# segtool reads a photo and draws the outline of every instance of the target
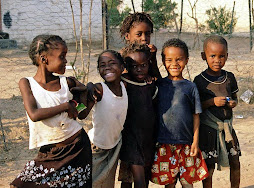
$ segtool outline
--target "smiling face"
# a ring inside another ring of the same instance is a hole
[[[178,47],[166,47],[164,50],[164,54],[163,63],[168,73],[168,78],[172,80],[181,80],[183,79],[182,72],[185,66],[188,62],[188,59],[185,54],[183,49],[182,49]]]
[[[120,62],[113,54],[109,52],[106,52],[102,54],[99,60],[98,69],[99,72],[101,77],[106,81],[104,82],[112,82],[119,81],[120,83],[121,75],[122,73],[124,68],[122,64]]]
[[[227,50],[225,46],[225,45],[218,43],[213,42],[209,42],[206,47],[205,51],[201,53],[202,59],[207,61],[208,67],[207,73],[213,76],[220,76],[221,74],[221,70],[224,66],[228,56]]]
[[[57,48],[53,49],[52,49],[44,56],[42,57],[45,59],[47,66],[47,70],[50,72],[60,74],[64,74],[67,62],[66,58],[67,50],[68,50],[66,46],[62,44],[58,43],[57,46]]]
[[[144,52],[136,52],[129,54],[125,59],[128,65],[128,70],[129,74],[133,80],[133,81],[140,82],[144,82],[148,75],[149,65],[149,59]]]
[[[133,25],[128,33],[125,34],[125,38],[127,42],[131,43],[135,41],[136,41],[140,44],[150,44],[151,30],[151,28],[148,23],[142,22],[134,22]]]

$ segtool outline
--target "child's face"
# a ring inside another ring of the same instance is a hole
[[[140,82],[144,82],[148,75],[149,65],[149,60],[145,53],[141,52],[134,52],[136,53],[129,54],[128,57],[125,58],[125,61],[128,61],[129,66],[128,69],[129,74],[134,81]]]
[[[126,33],[125,36],[125,40],[130,43],[136,41],[141,44],[150,44],[151,30],[151,28],[147,23],[143,22],[134,22],[132,27],[130,29],[129,33]]]
[[[201,53],[203,61],[205,59],[208,65],[208,73],[210,73],[212,75],[216,75],[221,73],[221,70],[225,64],[225,63],[227,59],[228,55],[226,47],[222,44],[211,42],[209,42],[206,47],[205,51]]]
[[[50,53],[46,53],[48,54],[42,57],[44,58],[47,68],[47,70],[50,72],[60,74],[64,74],[67,62],[66,58],[67,50],[68,50],[66,46],[61,44],[58,44],[58,48],[57,49],[53,49],[48,52]],[[43,62],[44,64],[44,61]]]
[[[164,56],[163,63],[168,73],[168,75],[169,79],[174,80],[181,80],[183,79],[182,72],[185,66],[188,62],[188,59],[185,54],[183,49],[182,49],[178,47],[166,47],[164,51]]]
[[[113,54],[109,52],[104,52],[106,53],[102,54],[99,60],[98,71],[99,69],[100,76],[106,81],[104,82],[109,82],[120,81],[122,72],[124,68],[119,61]]]

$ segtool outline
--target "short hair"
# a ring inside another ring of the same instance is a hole
[[[124,59],[126,67],[127,68],[129,68],[129,62],[126,57],[128,57],[128,55],[133,53],[140,52],[144,53],[149,60],[151,55],[150,48],[145,44],[139,44],[139,43],[135,41],[136,42],[131,43],[124,47],[122,51],[122,55]]]
[[[110,53],[116,57],[119,61],[121,65],[124,65],[124,61],[120,53],[114,50],[110,50],[109,49],[105,50],[99,54],[97,62],[97,68],[99,68],[99,65],[100,59],[104,53]]]
[[[129,33],[131,28],[135,22],[138,23],[139,23],[143,22],[148,24],[151,28],[151,33],[153,33],[153,23],[150,15],[144,12],[138,12],[131,14],[131,13],[125,18],[120,29],[120,33],[122,38],[126,33]]]
[[[217,35],[212,35],[208,37],[207,37],[204,42],[203,47],[204,52],[207,47],[208,43],[214,43],[221,44],[225,46],[227,51],[228,51],[228,45],[226,39],[221,36]]]
[[[67,46],[66,43],[60,36],[56,35],[37,35],[33,40],[30,46],[29,52],[29,56],[31,59],[34,65],[39,66],[38,62],[37,61],[38,57],[43,53],[41,52],[47,52],[51,49],[57,49],[59,43],[65,46]]]
[[[162,59],[166,58],[165,57],[165,56],[164,52],[166,48],[171,47],[177,47],[183,50],[186,57],[187,58],[189,58],[189,53],[188,48],[185,42],[177,38],[172,38],[165,42],[162,48],[162,53],[161,51]]]

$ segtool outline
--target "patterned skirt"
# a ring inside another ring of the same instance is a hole
[[[152,176],[151,181],[157,184],[163,185],[174,184],[177,180],[179,178],[182,184],[192,184],[198,181],[200,181],[208,177],[208,170],[205,161],[202,156],[201,151],[199,151],[198,155],[194,157],[190,156],[190,150],[191,146],[183,144],[161,144],[158,148],[155,154],[154,163],[151,170],[152,172]]]
[[[57,146],[54,144],[47,145],[40,148],[37,158],[28,162],[27,163],[24,168],[14,181],[10,184],[17,187],[22,188],[31,188],[38,187],[42,188],[55,187],[77,187],[92,188],[92,154],[91,150],[90,141],[85,131],[82,129],[79,135],[69,144],[62,146]]]

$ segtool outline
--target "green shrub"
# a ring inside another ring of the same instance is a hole
[[[174,21],[174,17],[173,10],[177,7],[177,3],[176,2],[172,2],[169,0],[144,0],[144,11],[150,14],[152,18],[154,24],[154,28],[156,29],[170,27],[170,24]],[[175,14],[176,17],[179,15]]]
[[[119,26],[122,22],[124,18],[128,15],[131,10],[129,7],[126,7],[121,13],[118,9],[120,5],[123,2],[120,0],[107,0],[107,4],[109,20],[109,26],[114,28],[115,27]]]
[[[209,29],[211,33],[224,34],[232,34],[233,31],[237,21],[235,14],[233,16],[232,26],[231,24],[232,16],[232,12],[226,9],[226,7],[219,7],[218,9],[214,7],[206,11],[207,16],[208,14],[208,19],[206,22],[208,25],[208,29]],[[232,30],[230,30],[230,27],[232,27]]]

